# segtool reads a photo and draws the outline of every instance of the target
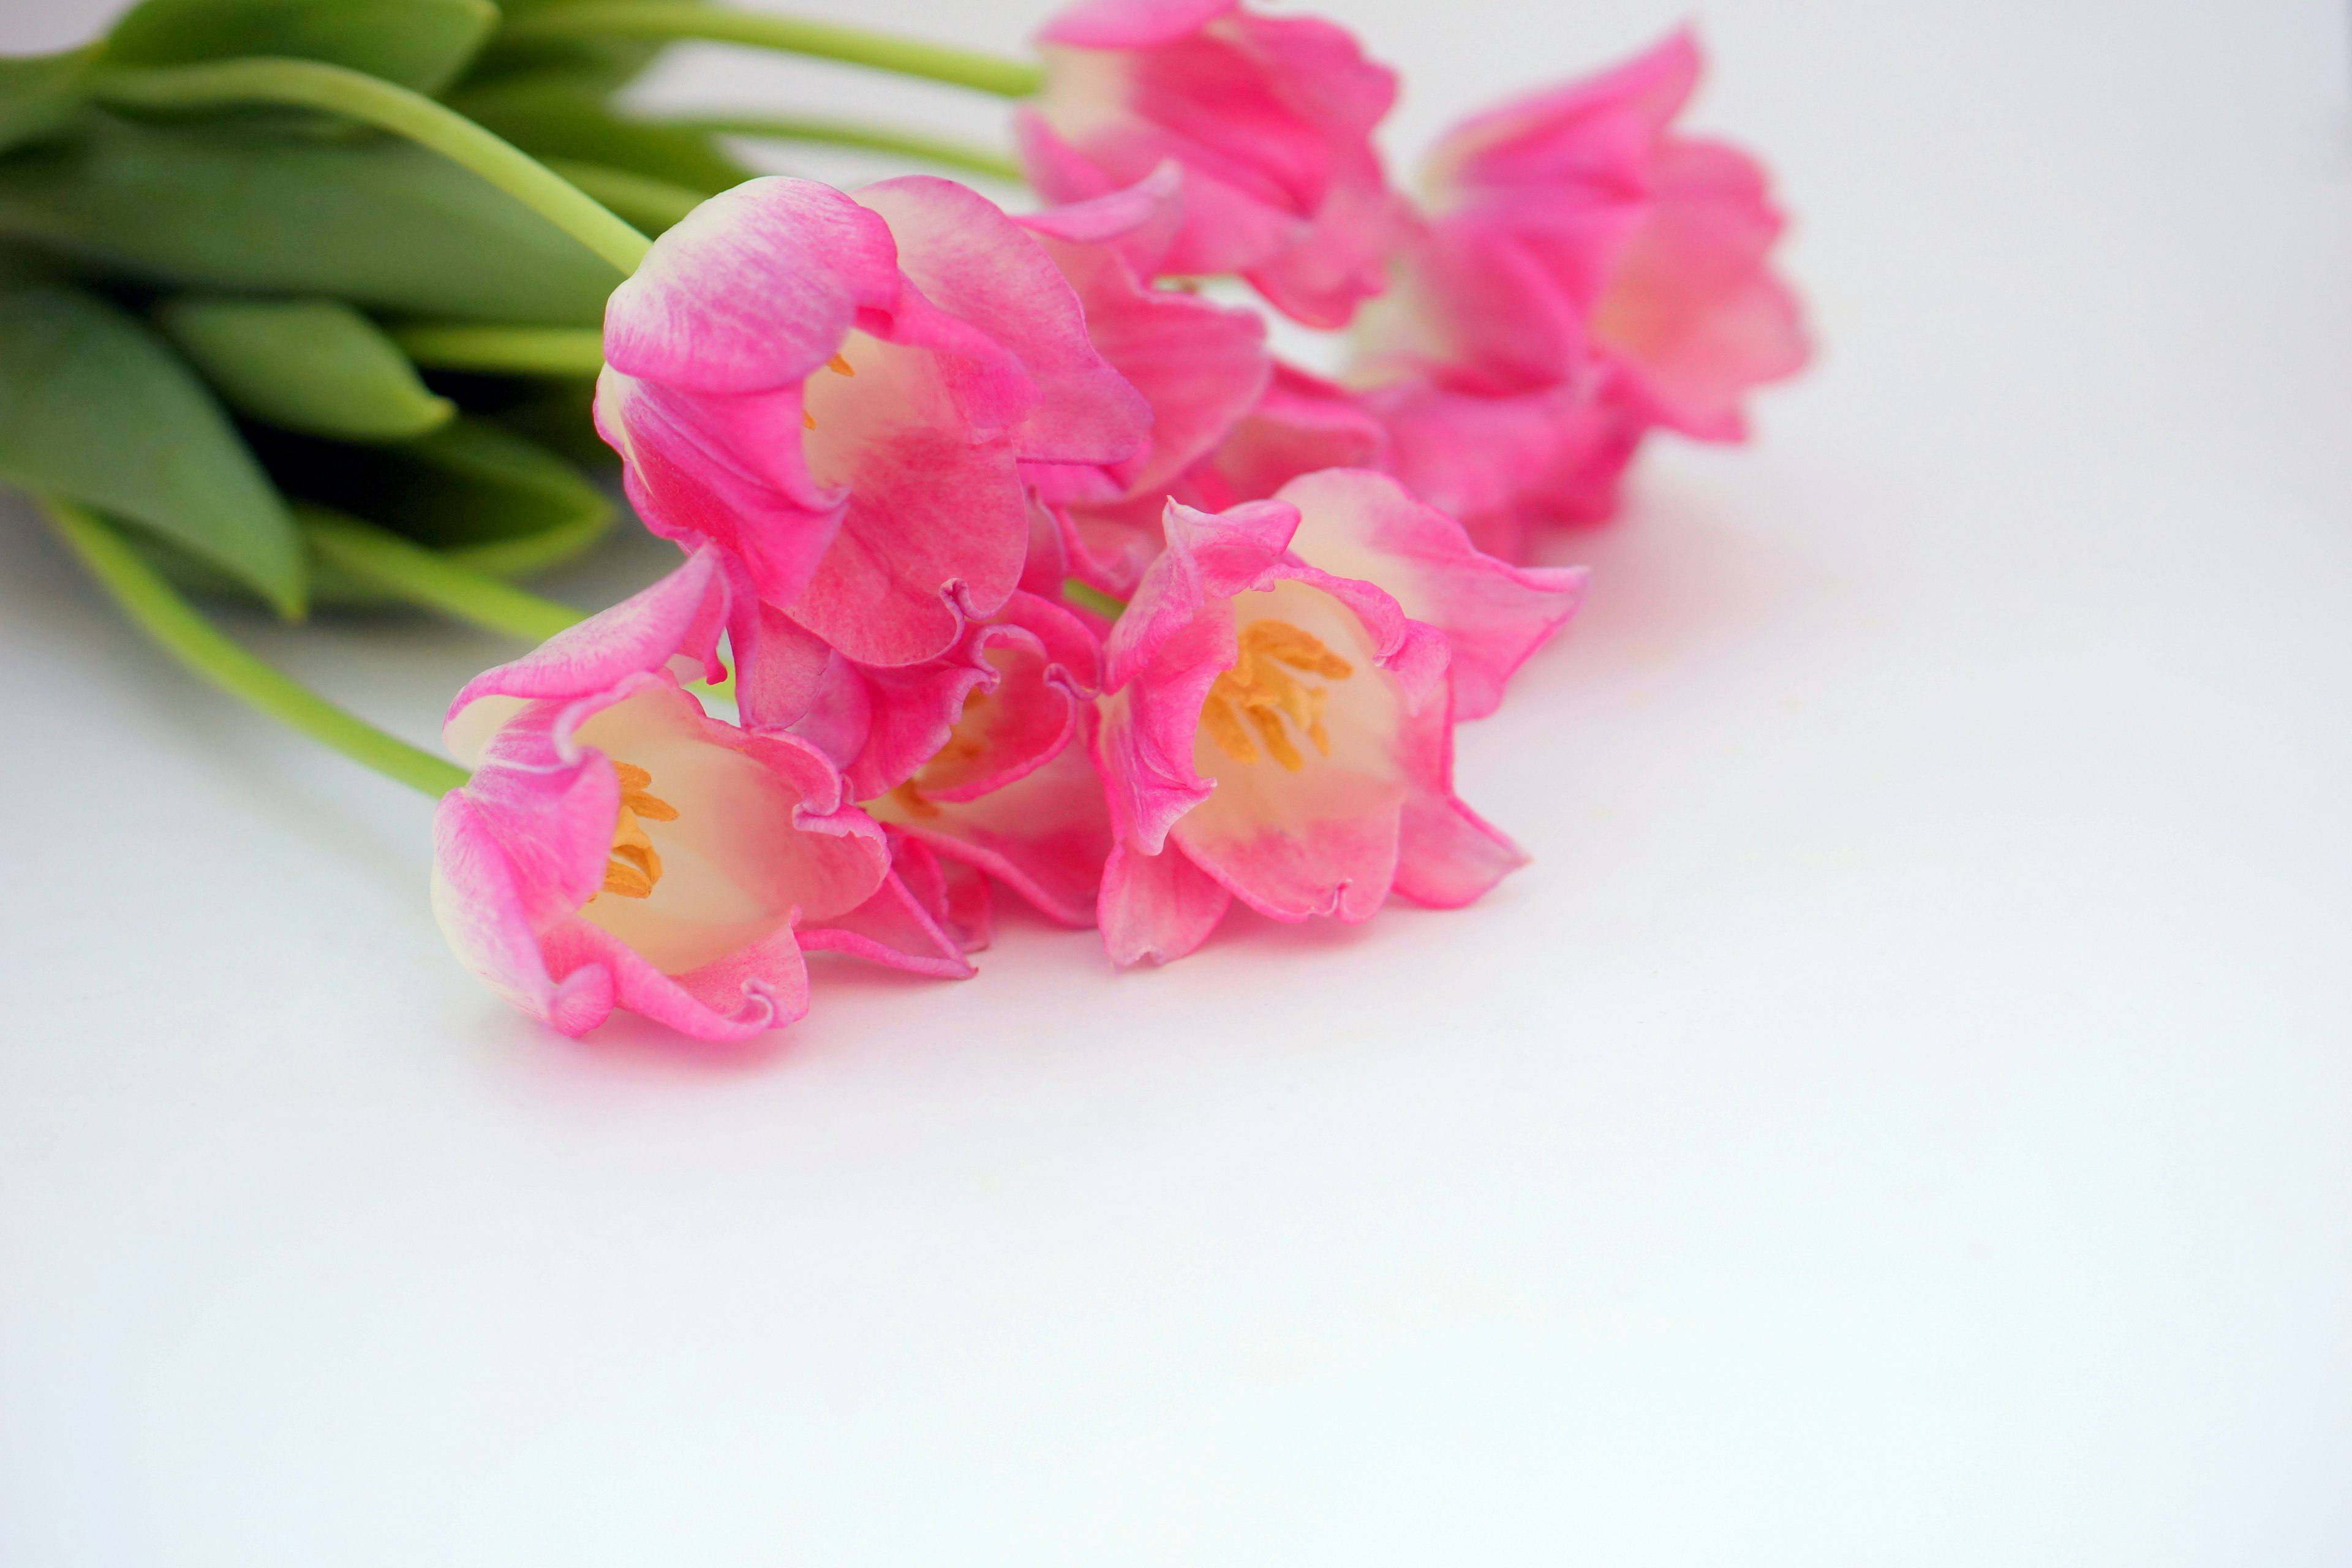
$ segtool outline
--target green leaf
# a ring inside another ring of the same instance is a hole
[[[0,58],[0,151],[63,133],[75,124],[87,104],[86,84],[95,58],[95,49],[84,48],[62,54],[30,58]]]
[[[614,510],[611,499],[560,457],[489,421],[462,416],[429,435],[395,446],[361,447],[257,432],[256,445],[281,488],[291,495],[383,525],[421,544],[447,549],[522,540],[569,528],[602,527]]]
[[[547,72],[453,93],[449,106],[536,157],[601,164],[710,195],[752,177],[752,173],[719,153],[712,137],[700,132],[637,121],[614,114],[600,93],[576,77]]]
[[[446,423],[456,412],[455,405],[429,391],[404,355],[381,329],[351,307],[335,300],[266,300],[190,295],[166,303],[156,314],[159,325],[232,405],[253,418],[300,432],[355,441],[395,441],[418,437]]]
[[[93,113],[86,133],[65,147],[28,149],[0,161],[0,235],[15,235],[152,284],[264,293],[331,296],[378,310],[446,318],[537,325],[596,325],[615,278],[611,266],[508,195],[436,153],[388,137],[329,141],[270,135],[235,127],[143,124]]]
[[[496,27],[500,13],[487,0],[144,0],[119,21],[106,43],[109,65],[168,66],[247,56],[289,57],[321,61],[360,70],[431,95],[456,79]]]
[[[560,74],[571,78],[591,93],[611,93],[639,74],[667,47],[667,42],[620,38],[512,40],[501,30],[480,53],[461,85],[470,87],[527,75]],[[580,0],[507,0],[502,9],[508,21],[573,3]]]
[[[64,287],[42,286],[0,294],[0,478],[108,511],[147,527],[253,586],[289,618],[302,612],[305,585],[302,545],[288,510],[201,381],[139,320],[92,296]]]
[[[612,520],[610,515],[583,516],[575,521],[527,537],[438,552],[449,563],[504,582],[534,575],[578,556],[604,535]],[[373,580],[345,569],[312,545],[313,602],[350,605],[404,605],[410,603]],[[300,504],[295,510],[306,531],[344,516],[329,509]]]

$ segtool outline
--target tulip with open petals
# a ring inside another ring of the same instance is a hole
[[[732,618],[739,641],[751,639],[721,553],[707,546],[654,586],[467,684],[449,709],[444,739],[474,776],[442,800],[436,819],[435,911],[458,957],[515,1005],[567,1034],[582,1034],[621,1006],[705,1039],[736,1039],[801,1017],[809,1005],[804,950],[828,947],[921,973],[959,977],[971,973],[960,949],[894,875],[884,830],[848,801],[839,773],[814,745],[789,734],[757,734],[707,716],[677,673],[721,676],[715,642]]]
[[[1211,516],[1171,501],[1164,526],[1168,543],[1112,632],[1092,741],[1117,838],[1101,885],[1100,917],[1108,951],[1118,963],[1180,958],[1204,942],[1235,897],[1276,920],[1368,919],[1394,892],[1421,903],[1451,908],[1472,900],[1525,859],[1516,847],[1464,806],[1451,787],[1452,729],[1444,634],[1408,617],[1392,596],[1370,584],[1316,569],[1290,549],[1301,512],[1283,500],[1264,500]]]

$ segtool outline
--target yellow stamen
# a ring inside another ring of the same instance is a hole
[[[624,763],[615,763],[614,769],[622,795],[602,889],[626,898],[647,899],[664,873],[660,858],[639,820],[673,821],[680,815],[674,806],[649,793],[652,778],[646,770]]]
[[[836,353],[827,363],[826,368],[845,376],[853,376],[856,374],[853,366],[843,354]]]
[[[1239,637],[1234,667],[1218,675],[1202,707],[1202,724],[1212,742],[1231,759],[1245,763],[1257,762],[1260,748],[1286,771],[1301,771],[1306,760],[1289,733],[1292,727],[1302,731],[1319,755],[1330,755],[1330,739],[1323,718],[1328,691],[1301,679],[1304,674],[1339,681],[1352,676],[1352,666],[1307,632],[1283,621],[1259,620],[1244,628]]]
[[[816,427],[816,423],[812,414],[804,409],[803,417],[804,429],[813,430]]]

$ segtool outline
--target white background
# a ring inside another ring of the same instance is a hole
[[[425,910],[427,805],[199,689],[120,624],[19,508],[0,512],[0,697],[11,829],[0,869],[0,1554],[7,1565],[803,1564],[2343,1564],[2352,1551],[2352,132],[2342,16],[2319,0],[1706,0],[1697,14],[1715,63],[1695,119],[1763,151],[1798,221],[1786,254],[1824,345],[1810,376],[1765,398],[1753,447],[1654,449],[1623,522],[1559,544],[1600,572],[1587,616],[1461,743],[1463,792],[1538,858],[1477,909],[1296,930],[1245,916],[1171,970],[1112,975],[1093,939],[1015,917],[968,985],[828,967],[808,1021],[749,1049],[697,1049],[625,1022],[571,1045],[511,1016],[448,961]],[[1454,114],[1645,43],[1680,16],[1670,0],[1330,5],[1409,79],[1390,146],[1403,160]],[[509,647],[397,620],[244,635],[359,709],[422,741],[460,679]],[[647,102],[850,108],[986,133],[990,104],[832,68],[692,47],[647,84]],[[841,1],[836,13],[1011,48],[1035,8]],[[11,0],[0,44],[25,50],[88,37],[109,6]],[[587,602],[648,576],[660,556],[630,549],[556,585]]]

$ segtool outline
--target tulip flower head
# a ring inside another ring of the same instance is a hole
[[[1019,582],[1030,536],[1023,464],[1102,465],[1129,458],[1149,437],[1150,408],[1091,344],[1081,302],[1036,240],[984,198],[952,182],[922,176],[887,181],[850,195],[812,182],[774,177],[747,182],[704,204],[656,241],[640,270],[614,291],[607,310],[597,426],[623,458],[628,494],[650,529],[689,548],[709,542],[730,554],[760,598],[850,658],[882,667],[919,663],[953,647],[967,620],[993,615]]]
[[[709,717],[678,681],[678,668],[719,678],[716,638],[729,622],[731,593],[722,555],[708,546],[653,587],[468,683],[450,708],[444,738],[474,777],[444,798],[436,817],[435,912],[458,957],[513,1004],[569,1035],[582,1033],[621,1006],[705,1039],[738,1038],[802,1017],[809,1002],[803,949],[830,947],[922,973],[960,977],[971,972],[960,949],[894,875],[884,831],[847,800],[839,773],[816,747],[791,734],[757,734]]]
[[[1645,430],[1660,426],[1707,441],[1744,439],[1743,397],[1754,386],[1794,374],[1809,354],[1797,301],[1768,265],[1782,225],[1760,166],[1739,149],[1671,128],[1696,82],[1701,62],[1693,38],[1680,32],[1622,66],[1475,116],[1443,136],[1424,167],[1427,211],[1402,227],[1391,290],[1359,319],[1357,379],[1391,426],[1400,473],[1425,498],[1462,517],[1492,550],[1516,554],[1532,521],[1596,519],[1614,511],[1616,481]]]
[[[1171,501],[1165,524],[1168,544],[1112,633],[1093,740],[1117,842],[1104,872],[1100,916],[1108,948],[1118,963],[1180,958],[1204,941],[1235,897],[1277,920],[1368,919],[1391,893],[1446,908],[1472,900],[1525,858],[1455,798],[1451,783],[1451,724],[1444,634],[1406,616],[1394,598],[1370,584],[1318,570],[1288,548],[1302,521],[1299,508],[1280,500],[1247,503],[1214,517]]]
[[[1344,326],[1360,300],[1382,288],[1382,258],[1398,210],[1370,136],[1395,98],[1394,73],[1367,59],[1348,32],[1320,18],[1265,16],[1229,0],[1084,0],[1054,18],[1038,36],[1045,85],[1017,122],[1024,164],[1034,186],[1052,202],[1081,202],[1136,183],[1170,159],[1186,172],[1186,211],[1161,267],[1176,275],[1241,274],[1281,311],[1314,327]]]

